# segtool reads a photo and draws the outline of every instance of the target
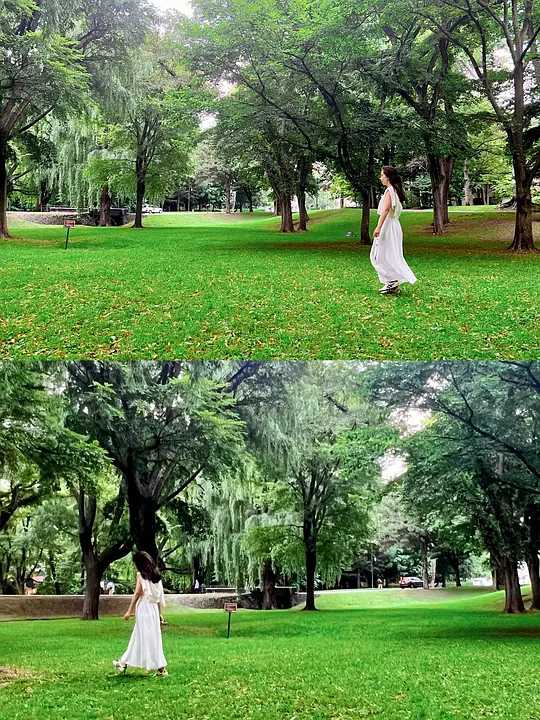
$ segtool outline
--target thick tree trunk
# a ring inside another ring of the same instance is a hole
[[[470,177],[468,169],[468,161],[465,159],[463,171],[464,177],[464,185],[463,189],[464,199],[464,206],[474,206],[474,199],[471,186]]]
[[[362,192],[362,214],[361,218],[360,241],[362,245],[371,245],[370,231],[369,227],[370,223],[371,199],[371,194],[369,188]]]
[[[48,205],[50,201],[52,193],[48,186],[47,180],[41,180],[39,186],[39,190],[38,197],[36,203],[36,209],[41,212],[46,211]]]
[[[191,592],[200,592],[203,583],[204,577],[204,571],[202,566],[201,559],[199,555],[195,555],[191,561]]]
[[[306,191],[309,177],[312,171],[312,165],[306,157],[300,157],[297,165],[298,179],[296,186],[296,192],[299,208],[299,230],[306,231],[309,219],[306,206]]]
[[[8,148],[6,139],[0,136],[0,239],[9,238],[10,236],[8,229],[7,214],[8,188],[7,157]]]
[[[452,175],[454,163],[454,159],[447,156],[443,157],[433,154],[428,153],[428,166],[431,183],[433,202],[433,235],[441,235],[445,232],[445,227],[449,222],[449,215],[448,211],[449,199],[449,191]]]
[[[505,559],[502,564],[504,576],[505,594],[505,606],[504,611],[511,614],[516,613],[523,613],[525,609],[520,587],[517,566],[517,562],[513,561],[509,559]]]
[[[135,486],[135,482],[129,482],[127,485],[127,497],[129,510],[130,530],[131,536],[137,549],[148,552],[157,561],[159,554],[156,542],[157,524],[157,508],[156,503],[152,497],[145,497],[140,494]]]
[[[93,530],[97,507],[96,497],[87,494],[81,485],[78,492],[79,539],[82,560],[85,572],[85,593],[82,618],[88,620],[97,620],[99,616],[99,596],[101,576],[98,559],[95,551],[93,535]]]
[[[144,201],[145,191],[145,176],[138,176],[137,180],[136,191],[136,206],[135,219],[133,227],[136,228],[143,228],[143,217],[142,210]]]
[[[421,549],[422,569],[422,573],[423,589],[428,590],[429,588],[429,565],[428,550],[428,546],[427,542],[425,538],[421,538]]]
[[[309,219],[306,206],[306,194],[304,189],[300,189],[297,196],[299,207],[299,222],[298,229],[301,231],[306,231]]]
[[[521,252],[534,250],[533,226],[532,215],[531,179],[529,179],[524,157],[519,152],[513,154],[513,162],[516,190],[516,211],[514,237],[510,249],[517,252]]]
[[[61,595],[61,589],[60,584],[57,577],[56,562],[54,557],[52,553],[48,553],[48,561],[49,567],[51,574],[56,595]]]
[[[105,183],[101,188],[100,198],[99,221],[99,226],[107,226],[107,227],[111,225],[111,211],[112,199],[109,190],[109,186]]]
[[[313,511],[306,509],[303,522],[303,540],[305,556],[306,586],[306,602],[304,610],[309,611],[313,611],[317,610],[315,603],[315,583],[317,563],[317,545],[316,528]]]
[[[532,599],[531,609],[540,610],[540,565],[538,551],[534,553],[530,553],[527,559],[527,564],[530,578]]]
[[[275,593],[276,575],[273,569],[271,560],[265,560],[263,564],[262,573],[263,594],[262,603],[262,609],[269,610],[276,607],[276,597]]]
[[[493,590],[496,591],[503,589],[504,585],[501,568],[494,553],[490,551],[490,561],[492,580]]]
[[[253,201],[253,193],[250,191],[246,191],[247,199],[248,199],[249,213],[253,213],[254,212]]]
[[[232,207],[232,196],[231,183],[228,181],[226,181],[225,186],[225,204],[226,202],[225,208],[226,214],[230,214]]]
[[[317,562],[316,553],[316,540],[312,536],[305,539],[305,554],[306,576],[306,601],[304,610],[309,611],[313,611],[317,610],[315,603],[315,588],[316,566]]]
[[[460,571],[460,564],[459,560],[455,560],[452,562],[452,566],[454,571],[456,587],[461,587],[462,585]]]
[[[288,193],[284,192],[280,194],[280,203],[279,201],[281,216],[281,224],[280,231],[284,233],[295,232],[293,220],[291,200],[291,197]]]
[[[83,606],[82,619],[87,620],[95,620],[99,619],[99,609],[100,583],[102,579],[102,574],[99,562],[90,548],[89,551],[83,554],[83,559],[85,567],[86,582]]]
[[[526,517],[526,522],[528,530],[527,549],[527,563],[531,584],[532,604],[530,609],[540,610],[540,561],[539,557],[540,545],[540,506],[536,504],[532,504],[527,508]]]

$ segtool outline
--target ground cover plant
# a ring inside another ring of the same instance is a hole
[[[11,674],[0,692],[0,715],[6,720],[68,717],[77,720],[120,718],[223,718],[257,720],[282,718],[355,720],[359,718],[539,718],[540,679],[523,669],[535,666],[540,635],[540,615],[506,616],[501,613],[502,594],[463,588],[460,592],[387,590],[329,594],[319,599],[320,613],[306,613],[295,610],[264,613],[241,611],[233,620],[232,638],[226,639],[226,617],[222,611],[172,611],[163,637],[171,675],[157,679],[135,671],[116,677],[110,660],[123,649],[130,627],[119,618],[106,618],[97,624],[74,620],[21,621],[0,623],[1,660]]]
[[[403,214],[407,256],[420,281],[415,287],[405,287],[399,298],[378,297],[379,286],[368,259],[369,249],[358,242],[359,210],[314,212],[310,231],[306,234],[280,235],[276,219],[262,213],[240,215],[172,213],[147,219],[145,229],[79,227],[72,231],[68,251],[63,250],[64,228],[13,222],[14,239],[0,244],[0,353],[5,357],[98,357],[283,358],[462,359],[535,357],[538,352],[538,313],[535,302],[540,274],[539,255],[506,253],[512,234],[512,215],[492,208],[455,208],[447,235],[432,237],[430,212],[412,211]]]

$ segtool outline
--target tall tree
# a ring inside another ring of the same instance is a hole
[[[71,0],[51,0],[45,3],[32,0],[7,0],[0,9],[0,34],[2,38],[0,53],[0,239],[9,236],[6,213],[8,185],[7,161],[10,142],[28,131],[51,113],[61,116],[83,111],[87,93],[92,82],[105,84],[104,68],[119,61],[125,53],[126,47],[139,39],[149,14],[150,5],[144,0],[80,0],[75,9]]]
[[[3,476],[0,485],[0,531],[6,526],[18,509],[37,504],[63,482],[75,478],[82,481],[92,477],[103,464],[103,453],[84,436],[71,431],[64,424],[65,417],[62,400],[55,390],[56,380],[38,365],[27,365],[19,363],[3,362],[0,366],[0,464]]]
[[[243,448],[242,424],[232,410],[232,400],[222,387],[207,379],[192,377],[189,364],[161,362],[122,363],[78,362],[69,364],[68,388],[75,417],[74,427],[96,440],[107,453],[123,482],[129,513],[130,534],[135,546],[157,558],[158,550],[156,539],[157,515],[159,509],[176,498],[200,476],[217,479],[222,471],[241,462]]]
[[[503,578],[506,594],[505,611],[509,613],[524,612],[524,607],[518,576],[518,566],[525,553],[525,530],[521,521],[528,494],[504,483],[516,473],[512,462],[498,454],[487,453],[482,443],[459,431],[454,421],[443,418],[410,440],[410,464],[404,483],[404,493],[410,506],[431,519],[433,524],[465,524],[476,530],[495,562],[497,570]]]
[[[383,49],[379,58],[368,59],[364,66],[372,73],[377,68],[375,80],[381,87],[382,91],[400,97],[414,112],[425,149],[433,199],[433,230],[436,235],[442,234],[449,221],[448,211],[450,186],[457,153],[461,153],[466,143],[466,128],[458,108],[467,88],[467,81],[455,68],[455,60],[452,56],[452,47],[447,35],[426,26],[426,21],[411,11],[410,4],[396,0],[388,4],[381,18],[381,30],[389,39],[390,50]],[[448,24],[448,32],[452,31],[453,25],[451,20]]]
[[[281,402],[268,408],[266,419],[261,418],[259,431],[262,438],[266,438],[268,460],[276,486],[273,513],[282,518],[292,512],[292,521],[279,523],[295,528],[303,547],[307,593],[305,610],[315,610],[315,588],[318,554],[329,550],[338,569],[344,560],[367,534],[369,508],[374,498],[374,490],[379,471],[378,460],[395,436],[380,422],[378,410],[360,401],[349,408],[344,400],[351,377],[347,381],[337,368],[313,366],[303,380],[292,383]]]
[[[303,0],[290,5],[271,0],[248,7],[240,0],[228,4],[226,10],[213,0],[198,0],[196,4],[196,22],[194,46],[195,63],[211,76],[241,85],[257,95],[270,111],[295,128],[298,148],[314,159],[336,163],[362,201],[361,241],[369,245],[369,221],[376,155],[385,127],[386,116],[368,75],[362,71],[360,58],[370,57],[376,44],[373,33],[379,4],[332,0],[317,4]]]
[[[414,11],[429,21],[463,56],[477,79],[478,87],[492,107],[494,121],[500,124],[506,134],[514,171],[516,210],[515,231],[511,249],[515,251],[530,251],[534,248],[531,189],[533,181],[540,172],[540,132],[537,122],[540,82],[540,67],[537,43],[540,30],[540,17],[536,0],[436,0],[418,5]]]
[[[130,551],[132,544],[125,512],[126,505],[124,488],[110,468],[91,483],[81,481],[77,484],[71,484],[71,491],[76,501],[78,517],[78,535],[84,573],[84,597],[82,618],[86,620],[98,620],[99,612],[100,583],[106,571],[113,562],[122,558]]]
[[[390,367],[380,366],[365,375],[375,396],[394,407],[406,408],[431,412],[445,419],[451,428],[445,435],[458,442],[460,448],[450,466],[455,467],[459,455],[468,463],[464,478],[475,487],[468,494],[478,493],[484,512],[475,515],[479,523],[484,516],[487,523],[480,528],[484,541],[504,577],[507,594],[507,612],[521,611],[522,603],[517,576],[517,562],[525,558],[534,568],[530,578],[535,585],[534,596],[538,597],[540,588],[537,584],[538,548],[535,556],[533,547],[537,540],[536,507],[540,493],[540,456],[539,452],[540,382],[539,364],[535,361],[511,362],[488,362],[397,364]],[[526,531],[530,537],[526,549]]]

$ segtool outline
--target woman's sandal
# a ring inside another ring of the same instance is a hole
[[[127,670],[127,664],[124,664],[117,660],[113,660],[113,665],[119,673],[123,673],[125,674]]]

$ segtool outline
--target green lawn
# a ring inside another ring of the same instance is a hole
[[[327,596],[318,602],[323,611],[313,614],[291,611],[260,612],[240,611],[233,619],[233,637],[225,638],[226,616],[222,611],[190,611],[171,615],[163,638],[170,671],[169,678],[155,678],[136,671],[117,677],[110,663],[125,648],[131,626],[120,619],[105,619],[96,624],[75,620],[0,622],[0,664],[12,670],[15,677],[0,688],[0,717],[4,720],[69,720],[171,720],[175,718],[205,720],[355,720],[361,718],[408,719],[491,718],[530,720],[540,719],[540,676],[538,672],[540,615],[504,616],[499,611],[501,594],[385,590]]]
[[[538,290],[540,283],[540,254],[513,256],[505,251],[512,235],[512,213],[473,210],[453,210],[451,231],[442,239],[430,235],[430,212],[406,212],[403,216],[407,257],[420,281],[412,288],[407,286],[399,298],[378,296],[379,284],[368,260],[369,251],[346,233],[358,230],[359,210],[313,213],[314,220],[308,234],[280,235],[274,218],[262,214],[227,217],[223,215],[171,214],[149,218],[145,230],[75,228],[69,250],[63,251],[64,228],[14,223],[15,240],[0,243],[0,356],[11,357],[228,358],[232,357],[287,358],[458,359],[539,357]]]

